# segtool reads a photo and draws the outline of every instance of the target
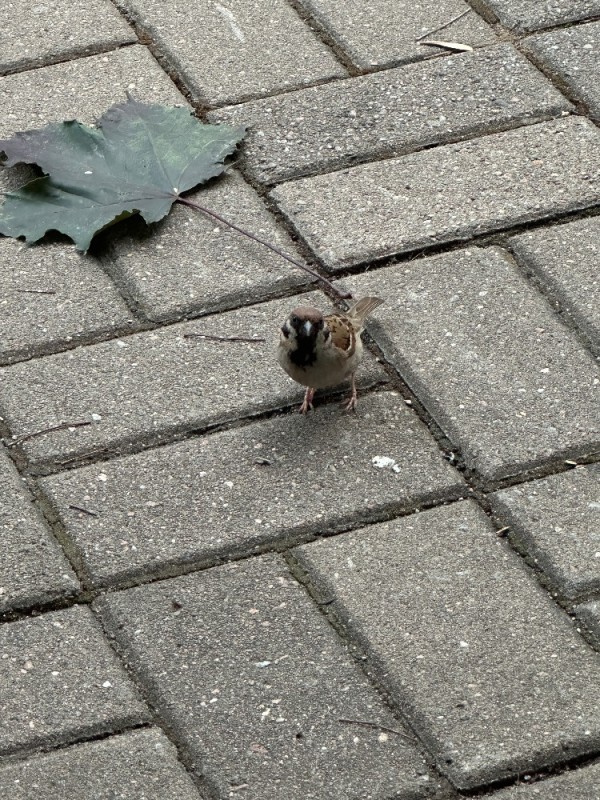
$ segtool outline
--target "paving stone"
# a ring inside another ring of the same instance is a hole
[[[590,601],[575,606],[574,610],[578,618],[584,623],[591,635],[593,642],[598,650],[600,647],[600,601]]]
[[[300,800],[397,797],[401,800],[428,796],[438,783],[408,739],[390,732],[403,730],[344,650],[342,644],[301,587],[291,577],[282,559],[271,555],[107,596],[100,603],[108,624],[138,675],[152,687],[153,702],[182,742],[195,768],[200,765],[208,783],[220,797],[235,796],[234,787],[246,784],[242,795],[250,800],[272,800],[283,797]],[[381,729],[352,724],[348,720],[367,721]]]
[[[2,541],[2,558],[0,562],[0,613],[14,608],[41,604],[77,591],[79,584],[68,562],[33,506],[30,498],[23,489],[18,475],[5,455],[0,451],[0,537]]]
[[[575,321],[594,349],[600,354],[600,217],[580,220],[575,222],[526,232],[510,240],[510,246],[525,266],[531,268],[550,293],[557,297],[563,308]]]
[[[596,119],[600,119],[600,88],[597,81],[598,65],[598,53],[600,49],[600,22],[596,22],[560,30],[528,38],[523,45],[531,52],[547,67],[564,81],[575,97],[586,104]],[[600,2],[597,2],[597,13],[600,13]]]
[[[392,65],[429,57],[434,53],[440,53],[439,49],[421,45],[416,41],[421,37],[462,43],[474,46],[496,41],[493,31],[463,0],[439,0],[434,4],[426,0],[413,0],[409,2],[399,2],[395,0],[375,0],[367,4],[359,0],[299,0],[300,5],[322,25],[356,66],[363,68]],[[467,11],[471,12],[430,38],[427,34]]]
[[[116,264],[114,275],[149,319],[158,320],[189,313],[204,313],[267,299],[275,293],[306,284],[310,277],[266,248],[188,208],[177,204],[165,220],[150,228],[141,222],[130,235],[118,234],[112,252]],[[290,238],[276,222],[253,189],[238,176],[230,174],[199,192],[196,201],[279,248],[293,258],[302,261]]]
[[[65,2],[42,4],[35,0],[21,0],[5,4],[0,37],[0,73],[20,69],[28,69],[60,60],[64,60],[93,52],[112,49],[137,40],[134,32],[109,0],[69,0]]]
[[[335,173],[300,179],[278,187],[270,193],[282,210],[316,254],[331,268],[339,268],[447,242],[467,239],[486,232],[597,204],[600,198],[597,179],[600,167],[600,130],[581,117],[543,123],[348,169]]]
[[[51,432],[27,440],[22,446],[34,462],[60,459],[60,463],[91,451],[104,455],[140,438],[148,442],[162,441],[178,432],[196,429],[301,402],[303,388],[292,382],[277,363],[276,352],[280,326],[294,306],[304,303],[330,308],[327,299],[314,292],[142,333],[17,364],[0,369],[0,406],[14,436],[29,434],[67,422],[94,421],[90,426]],[[368,357],[356,376],[364,385],[386,380],[385,372]],[[226,342],[185,338],[189,332],[221,337],[236,336],[265,339],[257,342]]]
[[[167,738],[157,729],[129,731],[124,734],[59,750],[0,768],[0,795],[8,800],[117,800],[164,800],[171,797],[180,800],[200,800],[200,796],[191,779],[177,759],[177,752]]]
[[[600,373],[596,362],[554,315],[544,298],[531,286],[505,252],[497,248],[472,248],[422,260],[415,260],[353,278],[347,283],[354,292],[376,293],[385,299],[371,328],[386,357],[397,368],[455,444],[459,445],[469,469],[476,470],[484,484],[530,469],[549,459],[571,457],[600,449]]]
[[[507,788],[488,796],[491,800],[567,800],[598,800],[600,796],[600,764],[596,763],[595,765],[581,767],[572,771],[531,784]]]
[[[0,685],[2,689],[3,712],[0,716],[0,753],[10,753],[25,747],[54,746],[85,736],[89,737],[136,724],[148,719],[148,712],[135,695],[134,689],[88,608],[77,606],[72,608],[5,624],[0,629]]]
[[[5,362],[27,358],[37,352],[49,350],[85,337],[98,336],[115,329],[127,329],[133,322],[131,314],[114,286],[93,257],[80,255],[74,248],[55,245],[30,247],[13,239],[0,239],[0,361]]]
[[[0,77],[0,94],[3,104],[0,120],[0,138],[9,138],[19,131],[42,127],[47,124],[75,118],[87,124],[93,124],[102,113],[113,104],[124,101],[126,91],[131,92],[140,101],[175,105],[184,104],[185,100],[145,47],[134,45],[102,55],[97,55],[5,77]],[[0,192],[16,188],[35,176],[31,168],[20,166],[10,169],[0,168]]]
[[[266,4],[258,4],[253,0],[238,0],[233,4],[222,5],[211,0],[199,0],[192,4],[177,0],[122,0],[122,5],[138,24],[153,40],[170,64],[197,99],[208,104],[223,104],[314,83],[324,79],[345,75],[345,71],[332,53],[284,0],[271,0]]]
[[[496,13],[500,21],[506,26],[524,31],[536,30],[558,24],[583,20],[600,14],[600,0],[537,0],[483,0]]]
[[[396,702],[403,708],[418,735],[434,754],[439,768],[461,789],[469,789],[523,772],[558,763],[580,754],[596,752],[600,738],[600,658],[576,632],[569,617],[556,606],[528,572],[519,556],[498,536],[486,515],[472,501],[464,501],[306,545],[293,551],[323,598],[335,601],[328,607],[354,637],[358,639]]]
[[[360,519],[378,519],[381,515],[465,493],[466,488],[458,473],[450,467],[421,423],[395,393],[380,393],[361,398],[357,418],[342,416],[336,406],[320,409],[311,420],[289,415],[52,476],[41,481],[75,544],[95,585],[118,582],[146,572],[167,571],[172,563],[211,562],[273,543],[297,541],[299,536],[335,532]],[[73,504],[94,512],[96,517],[68,508]],[[375,466],[374,459],[387,459],[386,465]],[[347,486],[357,487],[348,495]]]
[[[317,171],[337,169],[358,161],[406,152],[453,139],[464,138],[490,130],[538,121],[545,116],[556,115],[570,107],[561,94],[509,44],[449,58],[441,58],[298,91],[222,109],[211,113],[210,120],[249,125],[250,130],[243,147],[243,162],[250,176],[263,183],[272,183]]]
[[[507,489],[492,496],[493,506],[511,528],[511,538],[533,558],[548,576],[555,587],[568,599],[575,599],[587,593],[600,590],[600,465],[578,468],[568,472]]]

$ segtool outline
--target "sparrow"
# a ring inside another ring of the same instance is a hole
[[[356,410],[357,394],[355,383],[355,372],[362,358],[363,348],[361,334],[367,316],[384,301],[376,297],[365,297],[358,301],[347,312],[335,312],[326,316],[317,308],[302,306],[294,309],[281,327],[278,357],[280,365],[293,380],[307,387],[299,412],[305,414],[313,408],[312,400],[316,389],[331,387],[351,379],[351,396],[345,404],[346,411]]]

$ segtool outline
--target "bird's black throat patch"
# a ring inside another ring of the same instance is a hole
[[[299,337],[297,341],[297,345],[295,349],[289,353],[289,359],[296,367],[306,368],[312,366],[315,362],[317,357],[315,345],[316,343],[315,338],[311,337]]]

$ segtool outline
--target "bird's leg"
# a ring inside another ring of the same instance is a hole
[[[306,389],[303,403],[299,409],[299,413],[304,414],[313,409],[312,401],[315,393],[315,389],[310,387]]]
[[[350,397],[344,405],[344,410],[349,412],[356,410],[357,402],[357,392],[355,382],[355,376],[356,375],[352,374],[351,381],[351,392]]]

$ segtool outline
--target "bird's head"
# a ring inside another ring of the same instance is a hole
[[[309,366],[315,361],[317,349],[326,348],[331,345],[331,334],[321,311],[315,308],[306,306],[297,308],[292,311],[280,329],[280,346],[289,352],[290,359],[299,366]]]

